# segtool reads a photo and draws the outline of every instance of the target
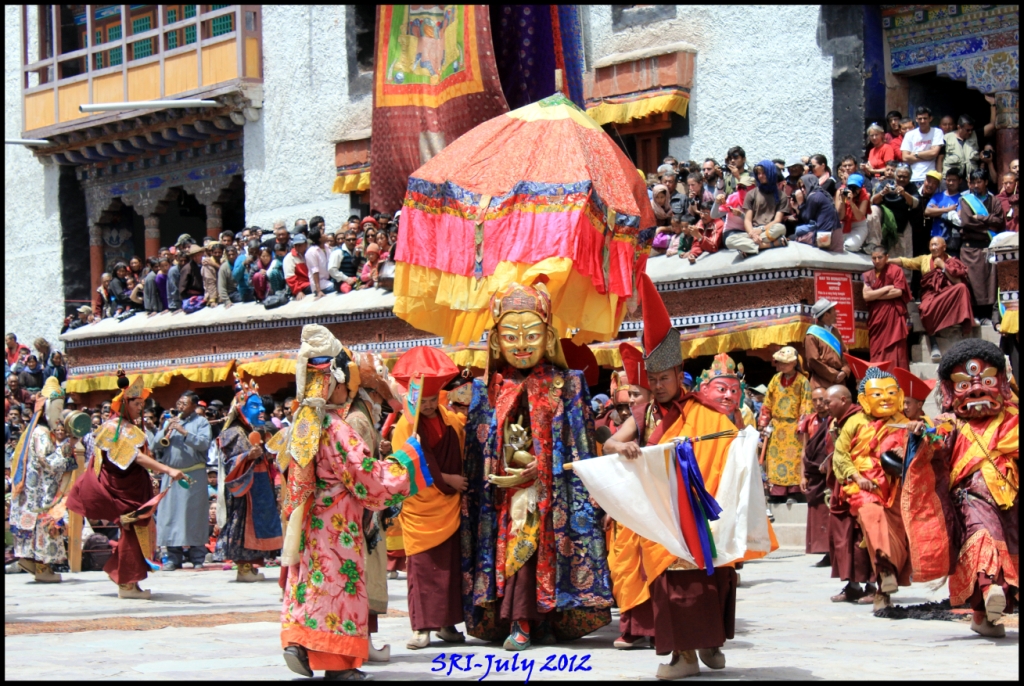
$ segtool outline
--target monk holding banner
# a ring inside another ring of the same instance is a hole
[[[616,595],[634,604],[626,609],[635,612],[647,601],[653,605],[655,645],[658,654],[672,654],[671,662],[658,667],[657,676],[667,680],[699,674],[698,656],[710,669],[723,669],[726,663],[720,647],[733,636],[737,577],[732,562],[766,555],[770,540],[759,476],[755,485],[761,502],[753,504],[738,495],[736,484],[750,485],[754,470],[748,469],[746,482],[733,466],[726,497],[732,509],[726,514],[713,497],[725,481],[726,464],[737,428],[743,423],[738,407],[742,392],[737,367],[727,355],[720,355],[699,380],[698,395],[684,394],[682,386],[682,361],[678,331],[671,327],[667,309],[647,275],[641,277],[645,351],[644,364],[653,397],[651,404],[638,408],[606,445],[606,451],[632,461],[642,457],[641,445],[669,444],[682,437],[726,435],[719,439],[685,445],[700,471],[685,478],[698,498],[683,498],[691,489],[680,488],[677,522],[686,545],[674,548],[688,553],[685,558],[671,552],[666,546],[635,534],[640,550],[634,571],[617,563]],[[714,537],[722,564],[712,559],[713,554],[699,532],[711,521],[721,529],[721,519],[732,522],[751,511],[760,512],[763,551],[747,554],[746,545],[727,558],[725,548],[733,548],[731,536]],[[584,464],[574,467],[600,504],[610,492],[601,488]],[[756,431],[748,429],[750,441],[749,462],[755,464]],[[680,471],[685,472],[685,462],[680,460]]]
[[[434,348],[418,346],[405,353],[395,365],[391,375],[407,390],[401,418],[396,425],[393,444],[400,445],[417,432],[434,484],[404,501],[398,519],[401,525],[407,562],[409,614],[414,635],[407,643],[407,648],[415,650],[429,646],[431,631],[437,631],[440,639],[448,643],[464,643],[466,637],[454,627],[463,621],[461,599],[461,556],[460,543],[461,493],[466,489],[466,480],[463,475],[464,417],[438,403],[441,389],[459,374],[459,369],[445,354]]]

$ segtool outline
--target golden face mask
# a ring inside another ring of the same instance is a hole
[[[556,341],[552,332],[538,314],[531,312],[510,312],[501,318],[494,329],[500,354],[509,364],[518,369],[530,369],[540,363],[546,356],[553,357],[555,353],[554,346]],[[491,342],[492,352],[494,351],[494,338]]]
[[[865,412],[876,419],[890,417],[902,409],[904,402],[904,394],[894,378],[879,378],[877,379],[870,379],[865,383],[864,392],[858,396],[858,401]]]

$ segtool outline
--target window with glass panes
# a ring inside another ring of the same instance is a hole
[[[196,34],[195,25],[185,27],[184,32],[184,38],[185,44],[190,44],[196,42]],[[185,5],[183,8],[183,18],[188,19],[196,16],[196,5]]]
[[[121,47],[111,48],[109,52],[109,62],[110,66],[114,66],[122,64],[123,59]],[[122,36],[122,29],[120,24],[108,27],[107,34],[108,41],[113,41],[120,40]]]
[[[96,53],[94,56],[94,69],[102,69],[104,65],[103,57],[103,53]],[[103,43],[102,30],[96,30],[94,38],[95,40],[94,47]]]
[[[132,44],[133,60],[152,55],[152,39],[145,39]],[[133,35],[150,30],[151,26],[151,18],[147,16],[132,20],[132,31]]]
[[[176,30],[166,34],[167,50],[178,47],[178,33]],[[166,23],[171,24],[177,21],[177,10],[173,9],[167,10]]]
[[[212,36],[217,36],[232,32],[233,26],[232,15],[227,15],[215,18],[211,22],[211,30]],[[225,8],[229,5],[211,5],[211,11]]]

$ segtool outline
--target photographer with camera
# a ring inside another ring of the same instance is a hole
[[[909,165],[902,164],[897,167],[894,179],[885,181],[880,185],[871,199],[872,204],[881,206],[892,213],[897,228],[898,240],[890,249],[889,257],[913,257],[912,240],[912,232],[908,230],[911,211],[917,207],[920,201],[920,197],[917,187],[911,183],[911,171]]]

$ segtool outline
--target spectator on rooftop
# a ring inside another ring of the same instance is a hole
[[[175,252],[172,256],[171,263],[167,273],[166,290],[167,294],[168,308],[172,311],[180,310],[182,306],[182,300],[180,292],[180,274],[182,261],[186,259],[184,253],[179,253],[176,247]]]
[[[57,378],[58,382],[62,384],[66,381],[67,374],[63,354],[59,351],[55,351],[50,355],[50,360],[45,369],[43,374],[44,384],[46,379],[52,376]]]
[[[941,119],[939,125],[940,130],[943,132],[943,136],[947,135],[955,131],[957,127],[956,118],[950,114],[946,114]]]
[[[833,199],[838,187],[836,180],[833,178],[825,156],[821,154],[816,154],[811,156],[808,164],[810,172],[817,178],[817,187],[826,192]]]
[[[267,273],[271,266],[274,260],[273,249],[261,244],[257,261],[252,265],[251,281],[254,291],[255,301],[262,302],[269,293],[269,282]]]
[[[284,262],[289,252],[288,244],[275,243],[273,247],[274,252],[272,261],[267,273],[267,277],[269,288],[268,295],[274,294],[287,288],[284,271]]]
[[[375,242],[367,246],[366,253],[367,261],[362,267],[360,278],[364,287],[371,288],[377,286],[379,278],[379,273],[381,249]]]
[[[743,201],[744,227],[747,234],[757,245],[760,250],[786,246],[786,228],[783,222],[785,196],[779,189],[778,184],[777,167],[769,160],[763,160],[753,168],[756,181],[755,187],[749,191]]]
[[[89,324],[93,313],[93,308],[87,305],[83,305],[76,309],[77,317],[70,322],[68,329],[73,330]]]
[[[953,168],[957,168],[967,177],[982,166],[981,152],[979,148],[978,138],[975,132],[975,121],[970,115],[964,114],[959,117],[955,130],[947,133],[943,136],[944,148],[942,159],[942,174]]]
[[[724,192],[727,197],[738,190],[738,186],[737,182],[743,174],[749,172],[746,168],[746,155],[744,149],[738,146],[734,146],[728,150],[725,158],[727,174],[723,172],[724,184]]]
[[[868,178],[883,176],[886,162],[895,159],[894,151],[885,141],[885,131],[878,123],[872,123],[866,130],[870,145],[867,152],[867,162],[861,165],[861,169]]]
[[[901,146],[904,162],[910,164],[912,173],[911,182],[919,185],[924,182],[927,172],[936,169],[936,160],[940,153],[943,139],[941,130],[931,126],[932,116],[930,108],[926,106],[920,106],[916,108],[915,117],[918,126],[905,134]],[[901,255],[911,257],[913,255]]]
[[[798,212],[799,222],[793,237],[797,241],[823,249],[838,252],[842,252],[841,226],[834,200],[828,192],[819,186],[819,177],[812,173],[807,173],[800,179],[800,186],[791,198],[791,202]],[[817,162],[812,158],[810,163],[813,165]],[[828,239],[824,234],[829,234]]]
[[[34,402],[34,394],[25,389],[21,383],[19,377],[19,373],[12,373],[7,380],[7,389],[5,392],[5,399],[10,401],[13,404],[18,404],[27,407],[31,407]]]
[[[651,205],[654,212],[657,226],[662,227],[669,226],[671,222],[672,212],[673,209],[669,200],[669,192],[668,187],[664,184],[657,184],[652,188],[653,196]]]
[[[21,386],[31,393],[38,393],[42,388],[44,381],[44,369],[39,363],[38,357],[34,354],[30,354],[26,359],[25,366],[22,371],[18,374],[18,379]]]
[[[236,283],[241,302],[252,302],[256,299],[251,279],[251,271],[250,267],[258,258],[260,244],[258,240],[254,238],[248,241],[244,253],[240,252],[233,262],[232,275]]]
[[[318,215],[314,215],[309,221],[309,230],[311,231],[316,228],[320,230],[322,234],[324,233],[325,221],[323,217]]]
[[[887,130],[885,134],[886,143],[890,143],[894,140],[902,137],[901,121],[903,118],[902,112],[895,110],[887,112],[886,118]]]
[[[326,251],[326,239],[318,225],[311,229],[309,235],[309,247],[306,252],[305,259],[309,274],[310,282],[313,291],[318,298],[326,294],[337,292],[329,275],[328,257]]]
[[[159,296],[157,277],[160,273],[159,265],[161,260],[154,257],[147,260],[150,268],[143,282],[143,300],[145,309],[149,314],[158,313],[164,310],[163,302]]]
[[[954,166],[945,172],[945,191],[934,194],[928,202],[924,210],[924,218],[931,221],[930,237],[940,237],[944,239],[948,254],[958,258],[960,252],[961,238],[959,227],[956,223],[960,219],[953,220],[950,212],[957,216],[962,180],[960,170]]]
[[[201,246],[193,244],[186,249],[186,263],[181,267],[179,281],[179,292],[182,302],[191,298],[203,296],[204,292],[202,273],[202,258],[205,251]]]
[[[155,276],[155,281],[156,293],[160,303],[160,312],[168,310],[168,294],[169,280],[168,276],[172,261],[172,256],[161,256],[158,261],[158,267]]]
[[[98,297],[101,317],[110,317],[114,315],[114,300],[110,290],[110,286],[113,278],[110,273],[105,272],[101,274],[101,283],[96,290]]]
[[[49,342],[43,337],[39,337],[34,340],[33,344],[40,366],[45,368],[49,361],[49,357],[52,351],[52,348]]]
[[[719,192],[724,190],[724,180],[722,179],[721,170],[718,164],[714,159],[709,157],[705,159],[701,166],[701,175],[705,193],[713,197]]]
[[[722,219],[712,219],[710,209],[701,207],[698,221],[690,224],[688,232],[692,242],[689,250],[680,252],[679,256],[688,260],[692,265],[700,255],[706,253],[715,253],[720,249],[722,242],[722,234],[724,223]]]
[[[837,170],[836,176],[837,186],[842,187],[846,182],[849,175],[857,172],[858,164],[856,158],[850,154],[841,158]]]
[[[243,302],[238,291],[238,287],[233,275],[233,266],[237,260],[238,254],[237,248],[233,245],[230,245],[226,252],[225,258],[218,271],[217,276],[217,289],[219,301],[223,303],[226,309],[233,303]]]
[[[137,256],[132,256],[128,263],[128,273],[135,278],[136,282],[141,283],[144,277],[143,273],[144,267],[142,260]]]
[[[920,196],[917,188],[911,181],[911,169],[904,163],[897,167],[894,182],[878,189],[871,199],[872,204],[879,205],[891,212],[897,230],[897,241],[889,250],[889,257],[914,257],[913,252],[912,230],[908,230],[910,226],[910,213],[920,203]]]
[[[228,230],[223,230],[219,235],[219,241],[225,249],[230,245],[234,243],[235,236],[233,231]]]
[[[136,279],[135,275],[129,274],[127,278],[128,284],[128,289],[130,305],[126,310],[132,312],[144,309],[144,284]]]
[[[222,243],[207,243],[207,254],[203,257],[201,270],[204,290],[204,304],[209,307],[214,307],[220,303],[218,296],[218,275],[222,264],[224,253],[224,247]]]
[[[309,227],[306,219],[300,218],[294,222],[293,228],[291,232],[293,236],[294,235],[300,233],[308,236]]]
[[[126,263],[122,262],[117,262],[114,267],[113,277],[108,287],[108,291],[113,302],[114,307],[118,310],[124,310],[129,309],[133,306],[130,297],[131,291],[128,285],[128,267]]]
[[[348,293],[358,282],[358,270],[360,266],[360,259],[356,252],[357,238],[355,231],[349,230],[345,235],[343,243],[332,252],[329,258],[328,271],[329,275],[338,285],[338,290],[342,293]]]
[[[835,198],[835,208],[842,225],[842,230],[845,250],[849,252],[857,252],[861,250],[868,235],[868,216],[870,212],[870,196],[864,188],[865,182],[863,175],[850,172]]]
[[[285,259],[284,264],[284,272],[287,285],[295,299],[300,300],[311,291],[308,270],[304,257],[308,247],[307,237],[301,233],[296,233],[292,239],[292,248]]]

